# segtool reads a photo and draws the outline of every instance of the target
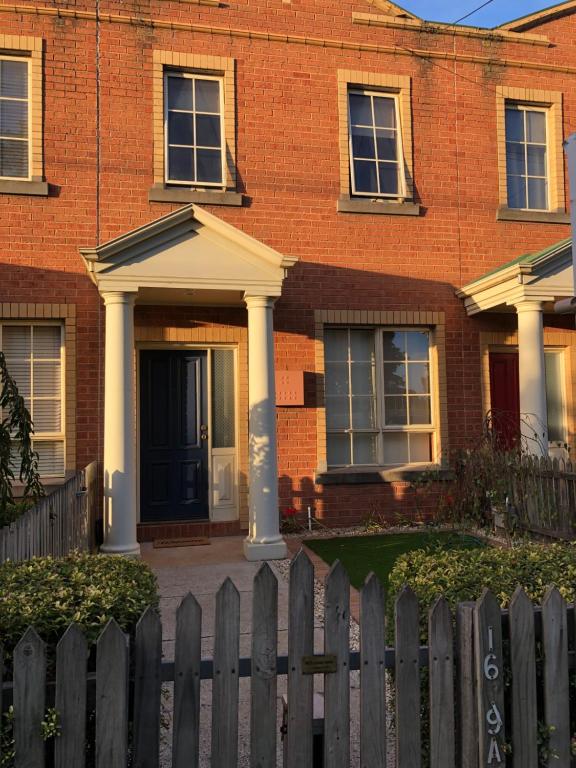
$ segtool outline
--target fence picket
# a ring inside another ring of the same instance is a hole
[[[510,657],[512,678],[512,760],[514,768],[524,768],[537,765],[538,756],[537,737],[537,702],[534,616],[532,603],[522,588],[517,587],[509,606]]]
[[[97,641],[96,674],[96,768],[126,768],[128,755],[127,743],[128,731],[128,649],[127,638],[114,619],[110,619]]]
[[[278,618],[278,583],[268,564],[264,563],[258,571],[254,579],[253,589],[252,632],[251,708],[251,768],[276,768],[277,731],[276,718],[277,676],[276,669]]]
[[[55,741],[55,768],[84,768],[86,743],[85,737],[86,715],[86,678],[88,649],[86,639],[78,626],[71,623],[58,643],[56,653],[56,684],[55,707],[59,715],[60,735]]]
[[[474,646],[474,603],[469,602],[458,604],[456,612],[457,681],[458,699],[459,743],[458,755],[460,768],[478,768],[478,749],[475,740],[477,724],[477,706],[475,688]]]
[[[199,763],[200,689],[201,637],[202,613],[200,605],[192,594],[188,593],[179,606],[176,613],[176,624],[174,670],[174,714],[172,756],[174,768],[197,768]]]
[[[378,578],[372,572],[367,578],[361,592],[360,667],[360,748],[362,768],[386,768],[386,680],[385,657],[386,638],[385,631],[385,601],[383,588]]]
[[[134,653],[135,658],[134,663],[134,768],[159,768],[159,758],[161,691],[162,628],[158,612],[149,606],[137,623],[135,636]]]
[[[325,711],[324,768],[341,768],[350,764],[350,684],[349,677],[350,617],[349,598],[350,588],[348,575],[340,562],[335,560],[326,578],[325,588],[324,649],[326,655],[336,655],[336,672],[324,676]]]
[[[237,768],[238,756],[238,711],[239,689],[239,639],[240,597],[238,591],[228,577],[217,592],[215,615],[214,668],[212,699],[212,765],[222,768]]]
[[[395,677],[396,707],[396,746],[397,768],[420,768],[421,762],[420,699],[420,680],[419,659],[420,635],[417,597],[408,587],[404,587],[397,598],[395,608],[395,627],[396,649]]]
[[[566,603],[557,588],[549,588],[542,603],[542,626],[544,657],[544,705],[545,721],[548,727],[552,727],[549,738],[549,744],[551,755],[548,760],[548,765],[557,768],[569,768],[570,764],[569,678],[568,673],[568,657]]]
[[[447,601],[440,597],[429,612],[429,654],[430,762],[431,768],[455,768],[454,673],[454,662],[452,616]]]
[[[14,709],[14,747],[15,755],[14,764],[15,768],[44,768],[44,744],[40,724],[44,717],[45,703],[46,668],[45,645],[34,629],[30,627],[21,638],[14,651],[13,699]]]
[[[302,658],[314,654],[314,571],[311,563],[304,551],[301,549],[290,565],[288,653],[288,716],[287,747],[287,768],[301,768],[312,765],[313,679],[313,675],[304,675],[302,671]]]

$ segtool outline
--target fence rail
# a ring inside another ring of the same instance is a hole
[[[42,498],[13,523],[0,529],[0,563],[10,560],[16,562],[28,560],[33,557],[47,555],[62,556],[73,550],[89,550],[93,548],[94,524],[94,512],[97,489],[97,463],[93,462],[83,470],[78,472],[54,492]]]
[[[4,685],[5,701],[14,700],[15,767],[100,768],[160,768],[161,723],[167,715],[162,683],[173,680],[171,764],[164,755],[162,766],[199,768],[202,739],[200,729],[202,680],[211,679],[211,765],[217,768],[238,767],[239,678],[251,676],[250,743],[252,768],[277,767],[277,675],[287,674],[288,700],[285,761],[286,768],[310,768],[313,764],[314,678],[324,677],[324,767],[347,768],[351,759],[350,671],[360,669],[360,722],[357,730],[362,768],[385,768],[390,738],[395,739],[395,768],[420,768],[423,744],[428,749],[430,768],[479,768],[484,765],[529,768],[539,766],[537,735],[540,719],[549,733],[550,767],[570,768],[569,670],[573,665],[576,640],[566,627],[574,622],[574,611],[554,588],[549,589],[539,611],[519,588],[505,613],[488,590],[476,603],[461,603],[454,615],[441,597],[428,612],[428,645],[421,645],[421,614],[414,594],[405,588],[394,602],[395,647],[387,647],[387,614],[383,589],[375,577],[369,577],[361,593],[360,652],[350,652],[349,581],[342,567],[336,562],[325,581],[324,651],[314,648],[314,571],[303,551],[291,564],[288,627],[288,656],[278,656],[278,583],[266,563],[257,572],[253,590],[251,659],[239,659],[240,603],[236,586],[227,578],[216,595],[213,659],[201,659],[202,609],[190,593],[177,608],[174,663],[162,662],[162,626],[157,612],[149,608],[140,619],[131,641],[113,620],[108,623],[96,643],[94,668],[84,635],[72,624],[58,643],[55,661],[36,632],[30,627],[13,652],[13,678]],[[55,702],[61,726],[52,754],[48,754],[39,727],[48,702]],[[387,713],[395,708],[395,734],[387,733]],[[94,734],[87,733],[86,709],[95,713]],[[422,727],[421,704],[428,717],[429,729]],[[86,762],[86,743],[95,760]]]

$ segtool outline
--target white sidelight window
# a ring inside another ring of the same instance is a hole
[[[548,423],[548,436],[549,442],[558,443],[567,443],[566,410],[564,392],[564,356],[561,350],[546,349],[544,357],[545,361],[546,389],[547,419]]]
[[[63,381],[64,372],[63,357],[63,327],[59,324],[6,324],[0,325],[0,348],[4,353],[8,369],[14,379],[30,413],[34,424],[33,446],[39,457],[39,468],[42,477],[63,477],[65,469],[64,452],[65,437],[64,432]]]
[[[165,75],[164,99],[165,107],[165,153],[166,183],[180,185],[204,187],[223,187],[225,183],[225,143],[223,119],[223,78],[168,70]]]
[[[369,329],[351,327],[325,329],[325,393],[327,436],[327,458],[329,467],[364,465],[387,466],[428,463],[434,460],[433,439],[435,430],[433,413],[430,353],[430,331],[426,329],[399,329],[381,328]]]
[[[526,210],[546,210],[550,209],[548,186],[549,182],[547,137],[548,131],[547,124],[548,112],[546,108],[516,104],[507,104],[505,112],[506,130],[506,155],[508,202],[510,208]]]
[[[8,180],[26,180],[30,178],[30,115],[29,92],[29,61],[21,58],[13,58],[0,55],[0,178]]]
[[[394,94],[355,89],[348,91],[350,166],[352,195],[388,198],[400,198],[406,196],[403,163],[398,93]]]

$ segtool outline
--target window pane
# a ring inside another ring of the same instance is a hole
[[[199,149],[197,152],[197,181],[202,182],[221,183],[222,179],[222,157],[220,149],[216,151],[205,149]]]
[[[353,429],[369,429],[375,427],[375,402],[373,397],[352,397],[352,425]]]
[[[356,190],[362,192],[370,192],[377,193],[376,162],[354,160],[355,184]]]
[[[528,174],[535,176],[546,176],[546,146],[533,146],[529,145],[527,148],[528,158]]]
[[[545,357],[546,391],[546,395],[548,426],[548,437],[550,441],[560,441],[564,442],[566,439],[566,432],[564,418],[564,407],[562,373],[562,361],[560,353],[546,352]]]
[[[353,156],[363,158],[375,159],[375,150],[373,129],[369,127],[362,127],[354,126],[351,128],[352,136],[352,146]]]
[[[2,350],[7,358],[18,357],[30,358],[31,353],[31,330],[30,326],[18,325],[4,325],[2,328]]]
[[[410,424],[431,424],[430,403],[430,398],[427,396],[412,396],[408,398],[409,402],[409,406]]]
[[[385,425],[407,425],[407,397],[388,396],[384,398],[385,402]]]
[[[376,135],[378,155],[379,160],[397,161],[397,151],[396,134],[394,131],[386,130],[377,130]]]
[[[397,195],[399,191],[398,174],[398,167],[396,164],[388,163],[378,163],[379,169],[380,192],[383,194]]]
[[[508,197],[508,204],[510,208],[517,208],[522,209],[527,207],[526,194],[526,185],[525,178],[520,176],[514,176],[508,175],[507,179]]]
[[[193,115],[189,113],[173,112],[169,112],[168,117],[168,140],[170,144],[178,144],[191,146],[194,144],[193,123]]]
[[[427,363],[410,363],[408,366],[408,391],[412,394],[426,394],[430,392],[429,367]]]
[[[385,465],[403,464],[408,463],[409,459],[408,452],[408,435],[405,433],[385,433],[383,437],[383,457]]]
[[[538,179],[528,178],[528,207],[531,209],[547,209],[547,185],[545,179]]]
[[[196,80],[196,110],[199,112],[206,112],[220,114],[220,92],[219,94],[220,84],[218,81],[204,80]]]
[[[63,441],[34,441],[34,450],[39,454],[39,469],[41,475],[64,475],[64,446]]]
[[[377,464],[377,457],[376,436],[374,435],[356,434],[353,437],[353,460],[354,464]]]
[[[344,329],[330,329],[325,331],[324,337],[325,353],[325,359],[328,361],[346,361],[348,358],[348,331]]]
[[[169,148],[169,178],[173,180],[194,182],[194,153],[192,149],[182,148],[172,148]]]
[[[348,397],[326,397],[326,415],[327,427],[330,429],[346,429],[350,428],[350,402]]]
[[[33,369],[33,396],[47,397],[60,395],[61,381],[61,368],[59,362],[49,361],[35,361]]]
[[[383,333],[384,360],[390,361],[399,360],[404,360],[406,351],[406,334],[403,332],[389,332],[387,331]]]
[[[193,110],[193,79],[171,76],[167,78],[168,88],[168,108],[173,109]]]
[[[409,434],[410,462],[429,462],[432,460],[431,447],[431,434],[414,433]]]
[[[373,382],[374,370],[372,364],[367,363],[363,364],[355,363],[352,366],[352,391],[354,395],[374,395],[374,386]]]
[[[374,359],[374,334],[373,330],[367,331],[352,329],[350,332],[351,356],[351,360],[355,362],[372,362]]]
[[[325,390],[327,395],[345,395],[349,394],[349,368],[348,363],[327,363],[325,369]]]
[[[407,345],[407,352],[408,360],[415,361],[429,361],[429,334],[426,332],[411,331],[406,333]]]
[[[213,429],[213,448],[230,448],[235,446],[235,408],[234,385],[234,350],[213,350],[212,357],[212,407]]]
[[[198,146],[213,147],[221,148],[221,125],[219,116],[198,115],[196,119],[196,143]],[[220,153],[218,157],[220,162]]]
[[[327,461],[329,466],[351,465],[350,440],[350,435],[341,435],[329,434],[327,437]]]
[[[506,108],[506,139],[509,141],[517,141],[521,142],[524,141],[524,113],[516,109]]]
[[[370,97],[359,94],[349,94],[349,100],[351,123],[353,125],[373,125],[371,102]]]
[[[24,98],[28,98],[28,64],[24,61],[1,60],[0,63],[0,97]]]
[[[395,128],[396,126],[395,104],[394,99],[383,97],[374,96],[374,114],[376,126],[386,128]]]
[[[526,174],[525,161],[525,144],[509,143],[506,145],[507,161],[507,172],[510,174]]]
[[[526,111],[527,133],[527,141],[545,144],[546,142],[546,116],[544,112],[534,111]]]
[[[7,358],[7,364],[9,372],[15,381],[20,395],[27,398],[31,395],[31,362],[28,360],[14,360]]]
[[[0,176],[9,177],[25,178],[28,177],[28,141],[2,139],[0,142]]]
[[[406,395],[406,365],[403,363],[386,363],[384,366],[384,392],[388,395],[393,394]]]
[[[15,137],[26,138],[28,135],[28,103],[26,102],[0,100],[0,134],[4,137]]]
[[[61,432],[61,404],[59,400],[34,400],[33,417],[34,429],[36,433],[41,432]]]
[[[61,349],[61,331],[60,327],[52,326],[34,326],[33,331],[33,351],[35,359],[60,359]]]

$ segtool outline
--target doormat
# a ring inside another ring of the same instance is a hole
[[[201,546],[210,544],[210,539],[207,537],[191,537],[187,538],[175,538],[155,539],[153,542],[153,548],[185,547],[192,546]]]

